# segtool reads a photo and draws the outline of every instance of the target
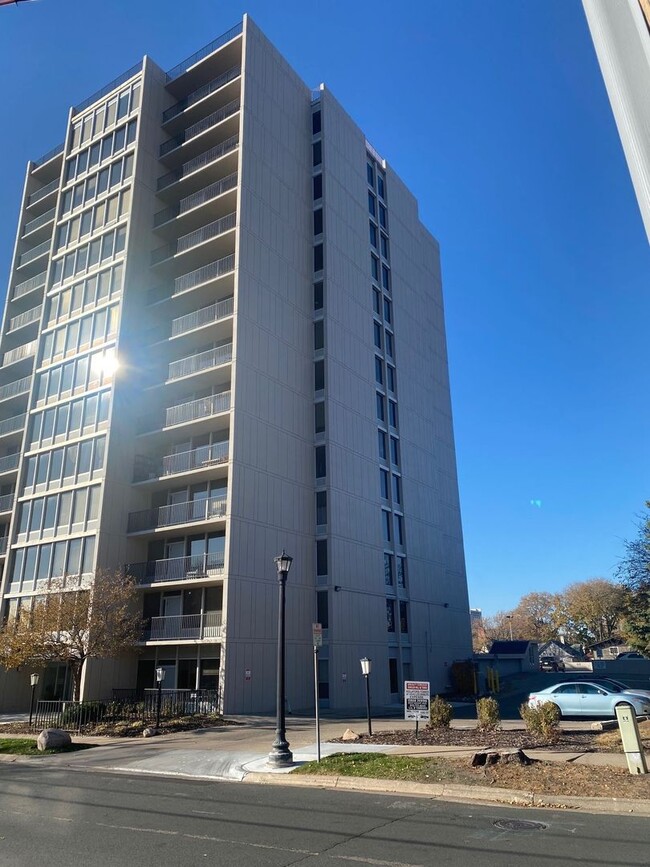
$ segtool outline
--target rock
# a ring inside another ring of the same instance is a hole
[[[471,766],[476,767],[501,763],[504,764],[517,764],[527,766],[538,761],[529,757],[520,749],[500,752],[496,750],[487,750],[476,752],[471,759]]]
[[[143,737],[148,738],[156,736],[158,733],[157,729],[153,727],[148,727],[144,729],[142,733]]]
[[[71,746],[72,741],[69,733],[65,731],[57,729],[44,729],[39,735],[37,739],[37,747],[39,751],[44,751],[50,749],[59,749]]]
[[[345,742],[356,741],[360,740],[360,735],[352,730],[347,728],[342,736],[341,740]]]
[[[605,731],[612,730],[618,728],[618,720],[605,720],[604,721],[594,722],[590,725],[591,730],[598,731]],[[641,719],[637,716],[637,720]]]

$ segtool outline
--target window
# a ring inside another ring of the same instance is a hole
[[[385,583],[388,587],[393,585],[393,560],[392,555],[388,553],[384,553],[384,567]]]
[[[373,331],[374,343],[377,348],[382,349],[382,329],[380,324],[374,321],[373,326]]]
[[[396,438],[391,436],[390,441],[391,461],[393,465],[399,465],[399,442]]]
[[[385,206],[379,203],[379,221],[380,225],[383,229],[387,229],[387,214]]]
[[[391,288],[390,281],[390,273],[387,267],[383,263],[381,267],[382,275],[382,286],[386,291],[390,292]]]
[[[394,354],[394,345],[393,336],[390,332],[386,332],[386,351],[387,355],[393,358]]]
[[[329,629],[328,602],[328,595],[327,591],[320,591],[316,593],[317,599],[317,614],[316,612],[317,622],[320,623],[323,629]]]
[[[320,576],[327,575],[328,572],[327,540],[317,540],[316,545],[316,567],[317,575]]]
[[[396,428],[398,427],[397,410],[397,405],[395,401],[389,399],[388,403],[389,409],[389,423],[391,427]]]
[[[393,502],[397,504],[401,504],[401,477],[393,475]]]
[[[403,546],[404,544],[404,523],[402,515],[395,515],[395,519],[396,539],[398,545]]]
[[[315,404],[314,412],[315,418],[315,433],[317,434],[325,432],[325,403],[322,401]]]
[[[395,633],[395,600],[391,599],[386,599],[386,609],[387,631],[390,633]]]
[[[379,430],[378,433],[378,450],[380,459],[385,460],[387,459],[387,440],[386,435],[383,431]]]
[[[376,288],[372,287],[373,299],[373,312],[379,316],[381,315],[381,297],[380,293]]]
[[[387,365],[387,386],[390,391],[394,393],[396,389],[395,369],[391,365]]]
[[[399,685],[398,670],[397,659],[393,658],[388,659],[389,667],[389,674],[390,692],[394,695],[399,695]]]
[[[313,177],[313,196],[314,202],[322,198],[323,189],[322,182],[322,174],[318,174]]]
[[[367,165],[367,179],[368,185],[374,188],[374,167],[372,163],[368,162]]]
[[[316,525],[321,526],[327,524],[327,491],[320,491],[316,493]]]
[[[320,360],[315,362],[314,367],[314,387],[316,391],[320,391],[324,389],[325,382],[324,379],[325,374],[324,371],[324,360]]]
[[[384,319],[389,325],[392,321],[392,303],[389,298],[383,297],[383,303]]]
[[[376,199],[374,195],[370,192],[368,192],[368,207],[370,215],[374,218],[376,218]]]
[[[321,116],[321,112],[322,111],[318,110],[312,113],[312,134],[315,135],[321,132],[322,120]]]
[[[323,211],[321,207],[313,212],[313,232],[315,236],[320,235],[323,231]]]
[[[369,224],[369,232],[370,244],[376,249],[378,248],[377,237],[378,235],[376,226],[371,222]]]
[[[389,259],[388,246],[388,238],[382,233],[380,237],[380,245],[381,255],[387,260]]]
[[[381,393],[377,392],[376,395],[376,409],[377,417],[380,421],[385,422],[385,402],[384,397]]]
[[[379,385],[383,385],[383,362],[381,358],[375,356],[375,375],[376,381]]]
[[[313,167],[319,166],[322,162],[322,141],[317,141],[312,145],[313,159]]]
[[[319,281],[314,284],[314,309],[317,310],[323,309],[323,281]]]
[[[388,500],[389,496],[389,476],[388,471],[384,469],[380,469],[380,494],[382,499]]]
[[[403,634],[408,634],[409,630],[408,621],[408,604],[404,601],[400,601],[399,604],[400,628],[400,632]]]
[[[379,281],[379,261],[377,257],[371,254],[371,274],[374,280]]]
[[[324,347],[324,324],[323,320],[319,320],[314,323],[314,347],[315,351],[322,350]]]
[[[326,451],[325,446],[317,446],[315,449],[315,470],[316,478],[324,478],[326,475]]]
[[[397,573],[397,583],[399,587],[406,588],[406,562],[405,558],[401,557],[396,557]]]
[[[314,272],[322,271],[323,267],[323,244],[321,243],[314,246]]]
[[[384,542],[389,543],[391,540],[392,535],[391,532],[391,512],[382,509],[382,535]]]
[[[379,195],[382,199],[386,199],[385,192],[385,177],[384,172],[378,171],[377,176],[377,190]]]

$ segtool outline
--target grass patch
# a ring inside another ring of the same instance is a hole
[[[38,751],[36,739],[26,738],[0,738],[0,754],[5,754],[33,756],[41,756],[64,752],[73,752],[93,747],[93,745],[88,744],[72,744],[68,747],[43,751]]]
[[[456,781],[465,782],[463,770],[451,766],[447,761],[425,757],[391,756],[380,753],[339,753],[322,759],[320,763],[314,761],[305,764],[292,772],[296,774],[316,774],[332,776],[345,776],[412,781],[431,783]],[[471,778],[471,773],[467,772],[467,779]]]
[[[619,728],[616,728],[598,735],[596,740],[599,749],[614,752],[622,752],[622,742]],[[639,732],[642,743],[646,750],[650,750],[650,720],[646,720],[638,723]]]

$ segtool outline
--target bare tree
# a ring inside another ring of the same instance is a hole
[[[79,700],[83,671],[86,660],[94,658],[114,658],[135,649],[142,630],[142,621],[137,612],[137,593],[133,579],[118,572],[114,573],[98,571],[89,586],[67,589],[63,582],[54,582],[47,593],[35,601],[31,609],[19,609],[17,617],[6,622],[0,631],[0,664],[7,669],[26,667],[41,669],[51,662],[65,663],[70,667],[74,686],[74,699]]]
[[[622,584],[626,591],[626,608],[621,631],[630,645],[643,652],[650,653],[650,501],[647,501],[645,513],[640,516],[637,538],[625,541],[625,554],[616,570],[615,576]]]
[[[558,619],[567,631],[570,636],[575,636],[582,645],[611,637],[618,625],[624,610],[626,595],[622,586],[603,578],[595,578],[589,580],[572,584],[561,594],[560,603],[561,615]]]

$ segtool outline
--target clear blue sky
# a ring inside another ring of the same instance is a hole
[[[648,496],[650,254],[618,137],[579,0],[491,0],[419,0],[400,6],[392,2],[237,2],[206,0],[113,0],[109,4],[74,0],[41,0],[0,9],[0,66],[3,84],[3,134],[0,140],[0,272],[4,284],[8,271],[26,159],[39,156],[63,139],[67,110],[147,54],[165,68],[172,66],[233,25],[247,10],[309,85],[324,81],[420,200],[422,219],[441,242],[459,475],[471,604],[489,612],[513,606],[525,591],[560,589],[570,582],[611,573],[622,551],[622,539],[635,534],[634,519]]]

